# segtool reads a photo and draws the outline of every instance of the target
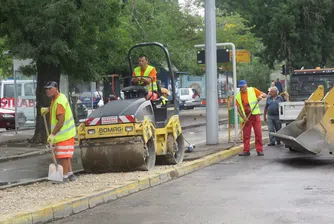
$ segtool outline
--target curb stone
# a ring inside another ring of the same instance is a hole
[[[221,151],[204,157],[200,159],[195,160],[173,167],[161,172],[154,174],[132,181],[127,182],[121,185],[117,185],[111,188],[106,189],[86,195],[64,200],[32,211],[25,212],[21,212],[11,216],[10,215],[0,218],[0,224],[14,223],[25,224],[46,223],[51,221],[58,220],[101,205],[149,188],[152,188],[163,183],[173,180],[198,170],[209,166],[218,162],[236,155],[242,151],[244,146],[239,145],[227,150]],[[265,145],[268,141],[268,137],[262,139]],[[251,141],[251,147],[254,148],[255,142]]]

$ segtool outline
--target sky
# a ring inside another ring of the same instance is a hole
[[[204,8],[198,8],[194,6],[195,7],[191,8],[191,12],[194,14],[198,13],[202,16],[204,16]],[[178,0],[179,3],[181,7],[184,5],[185,1],[193,1],[191,0]]]

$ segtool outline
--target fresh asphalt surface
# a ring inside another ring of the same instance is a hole
[[[332,180],[334,165],[334,159],[328,155],[328,151],[323,151],[321,155],[315,156],[289,152],[284,146],[265,147],[265,157],[257,157],[253,151],[251,157],[234,157],[167,183],[133,194],[129,196],[58,221],[53,223],[62,224],[86,224],[97,223],[102,224],[117,223],[121,224],[134,223],[143,224],[174,223],[207,224],[292,224],[327,224],[334,223],[334,186]]]

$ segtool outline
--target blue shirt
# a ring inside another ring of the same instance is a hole
[[[280,94],[281,93],[283,92],[283,86],[281,82],[280,81],[276,81],[275,84],[275,85],[277,88]]]
[[[265,108],[267,109],[267,114],[271,116],[279,116],[279,104],[280,102],[284,102],[283,98],[281,96],[277,96],[275,100],[274,101],[273,97],[269,96],[266,101],[266,104]]]

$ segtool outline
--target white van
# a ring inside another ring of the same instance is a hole
[[[17,105],[17,110],[23,112],[27,120],[27,124],[32,123],[34,124],[37,111],[36,110],[36,97],[35,93],[37,85],[37,82],[34,80],[16,80],[16,86],[18,102]],[[1,108],[15,110],[15,103],[14,105],[15,93],[14,80],[1,80],[0,91],[1,100],[0,98]]]

